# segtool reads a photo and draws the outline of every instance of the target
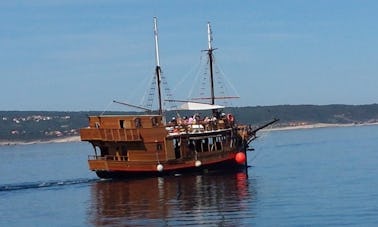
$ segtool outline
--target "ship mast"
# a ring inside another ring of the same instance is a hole
[[[210,72],[210,76],[211,94],[211,104],[214,105],[215,103],[214,85],[213,67],[213,50],[216,50],[212,48],[212,33],[210,25],[210,22],[207,23],[208,37],[208,48],[207,52],[209,60]]]
[[[157,19],[158,18],[154,17],[154,30],[155,48],[156,67],[155,70],[157,83],[158,93],[158,97],[159,109],[158,111],[159,115],[162,115],[163,111],[162,104],[161,83],[161,70],[159,56],[158,38]]]

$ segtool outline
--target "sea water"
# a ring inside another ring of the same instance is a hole
[[[249,153],[248,157],[249,167],[246,173],[224,174],[183,175],[170,177],[127,180],[122,181],[100,180],[87,168],[87,155],[93,151],[89,143],[79,142],[73,143],[0,146],[0,226],[177,226],[184,225],[207,226],[321,226],[325,225],[374,226],[378,224],[378,126],[356,126],[349,127],[263,132],[253,144],[255,151]]]

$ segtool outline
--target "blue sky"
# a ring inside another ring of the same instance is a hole
[[[216,61],[235,90],[228,95],[241,95],[240,99],[231,101],[233,106],[244,106],[292,104],[369,104],[378,102],[378,13],[378,1],[356,0],[338,0],[234,1],[160,1],[50,0],[18,1],[0,1],[0,69],[1,81],[0,110],[61,110],[65,111],[110,110],[124,108],[111,103],[113,99],[141,105],[141,97],[150,86],[149,82],[153,75],[155,66],[153,32],[153,16],[158,17],[161,66],[175,99],[186,99],[190,93],[191,84],[203,52],[207,48],[206,23],[211,22],[214,38]]]

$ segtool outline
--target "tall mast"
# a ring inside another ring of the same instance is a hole
[[[212,53],[214,49],[212,47],[212,33],[210,25],[210,23],[209,21],[207,25],[208,35],[208,49],[207,51],[209,59],[210,71],[210,76],[211,94],[211,104],[214,105],[215,103],[214,85],[213,67],[213,53]]]
[[[162,105],[161,84],[161,70],[159,56],[158,38],[157,19],[158,18],[154,17],[154,30],[155,48],[156,67],[155,70],[156,76],[158,89],[158,93],[159,113],[160,116],[163,112]]]

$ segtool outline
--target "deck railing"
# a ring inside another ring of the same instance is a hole
[[[105,160],[122,161],[127,161],[128,159],[128,157],[127,156],[113,155],[98,156],[94,155],[89,155],[88,158],[88,160]]]
[[[114,129],[94,128],[85,128],[80,130],[81,140],[86,141],[94,140],[107,141],[141,141],[141,137],[138,129]]]

